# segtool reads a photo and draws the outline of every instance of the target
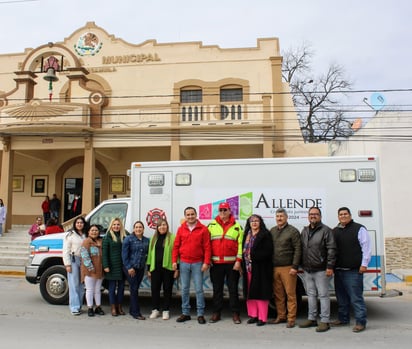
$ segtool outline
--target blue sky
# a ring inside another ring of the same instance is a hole
[[[411,42],[412,26],[410,18],[412,13],[412,2],[408,0],[395,0],[391,2],[380,0],[348,0],[344,1],[308,0],[290,0],[286,1],[266,0],[210,0],[206,1],[184,0],[33,0],[0,1],[0,13],[1,39],[0,54],[22,52],[27,48],[34,48],[50,41],[62,41],[77,29],[91,20],[110,33],[131,43],[137,44],[149,39],[155,39],[159,42],[201,41],[205,44],[212,44],[227,48],[234,47],[255,47],[257,38],[270,37],[279,37],[281,50],[299,46],[305,43],[311,45],[315,53],[313,61],[314,75],[322,74],[331,63],[338,63],[344,67],[355,91],[366,90],[395,90],[412,88],[412,47]],[[384,91],[388,105],[412,106],[412,92],[394,92]],[[350,94],[352,103],[361,105],[364,97],[370,97],[371,92],[358,92]]]

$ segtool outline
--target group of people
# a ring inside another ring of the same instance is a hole
[[[159,310],[161,299],[160,294],[163,286],[163,319],[169,319],[169,308],[172,295],[173,284],[177,274],[172,267],[171,253],[175,237],[169,230],[168,223],[164,220],[159,220],[154,235],[150,240],[144,236],[144,224],[140,221],[134,222],[132,234],[127,235],[121,219],[117,218],[112,219],[105,237],[101,240],[98,226],[94,225],[87,227],[83,217],[79,217],[74,220],[72,229],[67,232],[63,242],[63,261],[67,271],[69,288],[69,307],[73,315],[80,315],[84,296],[88,309],[88,316],[105,315],[101,305],[101,289],[103,277],[107,280],[112,316],[126,315],[123,309],[123,303],[125,280],[127,280],[130,288],[130,301],[129,312],[132,317],[139,320],[146,320],[140,310],[138,299],[138,291],[147,266],[148,275],[151,279],[152,298],[154,307],[150,318],[157,318],[160,314]]]
[[[35,223],[33,223],[29,229],[28,234],[31,236],[31,240],[33,240],[40,236],[64,232],[62,225],[58,223],[56,219],[52,217],[47,221],[47,225],[43,223],[43,218],[39,215],[36,219]]]
[[[49,196],[45,196],[45,198],[42,203],[41,206],[43,214],[44,221],[47,225],[47,223],[51,217],[52,218],[57,222],[59,221],[59,215],[61,207],[61,202],[58,198],[56,194],[53,194],[52,199],[49,198]]]
[[[41,204],[41,207],[43,215],[42,217],[36,217],[36,222],[29,228],[28,234],[31,235],[31,241],[40,236],[57,233],[64,232],[63,228],[60,223],[60,219],[61,201],[54,193],[51,200],[49,196],[45,196],[45,197]],[[70,213],[70,217],[75,217],[81,214],[81,201],[80,196],[76,194],[74,197],[71,207]],[[2,215],[2,202],[0,198],[0,235],[1,237]],[[5,213],[5,209],[3,210]]]
[[[61,203],[56,194],[53,194],[51,201],[47,195],[41,205],[43,217],[40,216],[36,217],[35,223],[33,223],[29,229],[28,234],[31,236],[31,240],[33,240],[40,236],[45,235],[59,233],[65,231],[60,223],[59,225],[59,216]]]
[[[287,210],[281,208],[276,211],[276,225],[269,230],[261,216],[253,214],[248,218],[244,230],[236,220],[228,202],[221,202],[218,208],[218,215],[206,226],[200,222],[195,207],[187,207],[184,211],[184,220],[175,234],[171,233],[167,221],[161,218],[157,221],[155,233],[150,239],[144,236],[144,224],[140,221],[134,222],[132,235],[127,234],[119,217],[113,219],[104,238],[100,240],[98,227],[94,225],[87,228],[83,217],[76,218],[70,231],[66,234],[63,245],[63,260],[68,274],[69,290],[69,306],[73,315],[80,314],[85,290],[88,316],[104,315],[101,305],[101,288],[103,277],[107,280],[112,316],[125,315],[122,305],[126,279],[130,287],[130,302],[129,313],[134,319],[145,320],[139,306],[138,291],[146,271],[151,281],[152,307],[150,318],[169,319],[173,285],[176,279],[180,277],[182,311],[175,321],[182,322],[191,321],[190,286],[192,281],[196,297],[196,315],[199,324],[205,324],[205,303],[203,287],[203,273],[209,269],[213,289],[212,314],[208,322],[215,323],[221,320],[224,306],[224,285],[228,288],[230,308],[233,324],[241,324],[241,306],[238,289],[239,281],[243,275],[243,290],[248,316],[247,323],[262,326],[268,323],[275,324],[286,323],[287,328],[296,327],[297,304],[296,289],[298,272],[302,268],[308,297],[308,319],[300,324],[301,328],[316,327],[316,332],[325,332],[332,326],[347,326],[350,321],[350,308],[353,308],[356,322],[353,331],[360,332],[366,328],[366,308],[363,296],[363,276],[371,257],[371,247],[368,233],[365,227],[353,221],[349,208],[343,207],[338,210],[339,225],[333,230],[321,222],[321,210],[317,207],[310,208],[308,214],[309,225],[300,232],[288,222]],[[338,305],[338,319],[330,322],[329,282],[333,274]],[[268,321],[269,302],[274,297],[278,317]],[[320,321],[318,322],[317,298],[320,302]],[[163,288],[163,302],[160,296]]]
[[[307,320],[299,324],[300,328],[316,327],[316,332],[324,332],[329,330],[331,326],[345,326],[350,324],[350,307],[354,308],[355,324],[352,331],[357,333],[365,330],[367,319],[366,307],[363,296],[363,274],[367,269],[371,256],[371,244],[368,232],[365,227],[353,221],[349,207],[342,207],[338,209],[338,219],[339,223],[333,230],[323,223],[321,210],[317,207],[311,207],[308,212],[309,225],[304,227],[301,233],[294,227],[288,224],[287,212],[283,209],[278,209],[276,213],[276,226],[271,229],[274,249],[273,260],[273,285],[277,315],[276,319],[270,321],[274,324],[286,323],[288,328],[295,327],[297,302],[296,297],[296,285],[299,266],[303,268],[306,292],[308,297],[308,315]],[[329,285],[333,274],[338,307],[338,319],[330,322],[330,308]],[[320,320],[318,323],[318,297],[320,305]]]

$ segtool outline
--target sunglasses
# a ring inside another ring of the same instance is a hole
[[[223,208],[218,210],[220,211],[218,212],[224,212],[228,211],[228,209]]]

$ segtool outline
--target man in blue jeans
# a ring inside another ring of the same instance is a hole
[[[316,332],[325,332],[329,330],[330,326],[330,309],[329,282],[333,273],[336,257],[336,245],[332,231],[328,226],[322,223],[321,218],[321,210],[317,207],[311,207],[308,213],[309,225],[304,227],[301,234],[302,248],[302,266],[304,270],[304,276],[308,298],[308,319],[299,325],[300,328],[316,327]],[[320,303],[320,323],[316,322],[318,313],[317,306],[317,297],[319,297]]]
[[[211,255],[210,240],[210,235],[208,229],[197,218],[197,213],[195,208],[191,207],[187,207],[184,211],[185,220],[179,228],[176,235],[172,252],[172,265],[174,270],[177,270],[179,261],[180,281],[181,281],[182,313],[177,319],[176,322],[183,322],[191,320],[190,311],[190,281],[192,276],[195,289],[197,310],[197,319],[199,324],[206,324],[204,316],[205,302],[203,288],[203,272],[209,269]]]
[[[350,306],[353,307],[356,324],[351,331],[356,333],[364,331],[366,327],[367,317],[366,307],[363,295],[363,275],[366,271],[371,257],[371,244],[369,234],[365,227],[353,221],[349,208],[345,207],[341,207],[338,211],[338,216],[339,224],[333,231],[337,246],[337,258],[335,268],[335,289],[338,305],[338,320],[331,322],[332,326],[341,326],[348,325],[350,321]]]

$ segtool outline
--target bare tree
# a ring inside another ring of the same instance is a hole
[[[308,46],[304,45],[296,49],[291,49],[284,53],[284,58],[282,72],[282,76],[285,81],[289,83],[293,97],[293,101],[296,108],[300,123],[303,136],[306,142],[314,143],[327,141],[338,138],[347,137],[352,134],[351,122],[345,118],[344,112],[336,108],[339,101],[337,97],[338,93],[350,88],[351,83],[346,80],[344,76],[344,70],[341,66],[334,64],[329,66],[327,73],[317,78],[310,77],[313,73],[310,65],[313,54],[311,50]]]

